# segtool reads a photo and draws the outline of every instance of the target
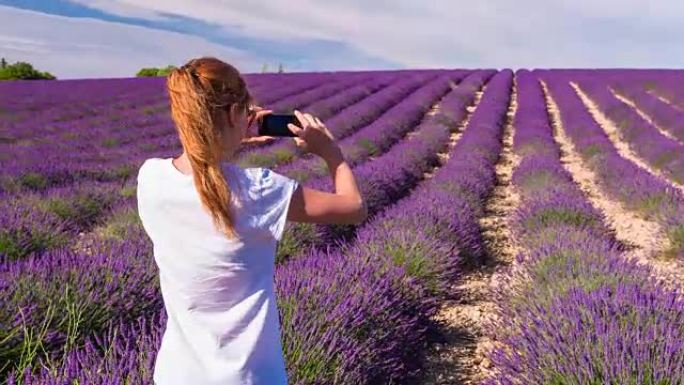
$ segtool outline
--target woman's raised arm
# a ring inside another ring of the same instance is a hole
[[[321,157],[326,163],[335,187],[335,193],[330,193],[305,187],[301,185],[295,190],[289,207],[287,220],[298,222],[305,222],[335,224],[358,224],[367,218],[367,208],[358,188],[351,169],[344,159],[342,152],[327,128],[319,119],[308,114],[294,111],[302,126],[301,128],[291,124],[288,126],[292,132],[296,134],[295,141],[298,147]]]

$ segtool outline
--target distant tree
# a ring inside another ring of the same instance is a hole
[[[157,76],[167,76],[172,70],[178,68],[172,65],[168,65],[168,66],[164,68],[160,68],[157,72]]]
[[[140,69],[136,75],[136,77],[148,77],[167,76],[171,71],[177,67],[169,65],[163,68],[149,67]]]
[[[48,72],[42,72],[35,69],[33,67],[29,62],[16,62],[13,64],[7,64],[6,60],[3,57],[0,66],[0,80],[33,80],[42,79],[53,80],[57,78]]]
[[[284,71],[283,64],[281,63],[279,63],[278,68],[278,73],[283,73]]]
[[[261,70],[261,73],[266,73],[268,71],[268,67],[267,63],[264,63]]]
[[[148,68],[144,68],[140,69],[136,75],[136,77],[150,77],[157,76],[158,70],[159,72],[158,68],[150,67],[146,67]]]

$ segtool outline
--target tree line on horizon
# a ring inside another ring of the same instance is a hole
[[[37,70],[29,62],[18,61],[13,64],[9,64],[3,56],[0,60],[0,81],[7,80],[57,80],[56,76],[50,73]],[[146,67],[141,69],[137,72],[136,77],[144,77],[167,76],[171,71],[177,67],[173,65],[159,68],[155,67]],[[260,73],[265,73],[269,72],[267,63],[263,63]],[[282,63],[278,63],[277,73],[284,73],[284,68]]]
[[[141,69],[137,72],[136,77],[148,77],[167,76],[172,70],[178,68],[173,65],[169,65],[165,67],[146,67]],[[268,73],[268,67],[267,63],[263,63],[261,70],[261,73]],[[279,63],[278,66],[277,73],[284,73],[284,68],[282,63]]]

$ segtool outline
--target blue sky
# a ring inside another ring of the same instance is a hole
[[[525,68],[590,67],[684,68],[684,52],[678,38],[684,35],[684,4],[678,1],[618,0],[580,0],[566,1],[544,0],[438,0],[424,1],[412,0],[114,0],[0,0],[0,54],[10,62],[27,61],[62,78],[132,77],[139,68],[149,66],[179,65],[194,57],[205,55],[217,56],[236,65],[242,72],[259,72],[265,62],[272,71],[281,62],[286,71],[309,71],[408,68]]]

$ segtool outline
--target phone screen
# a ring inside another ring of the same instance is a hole
[[[290,123],[300,126],[298,120],[294,114],[271,113],[263,116],[259,128],[259,135],[276,136],[284,136],[295,137],[296,135],[290,131],[290,129],[286,126]]]

